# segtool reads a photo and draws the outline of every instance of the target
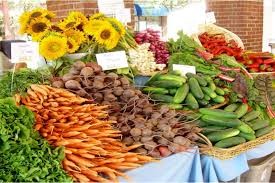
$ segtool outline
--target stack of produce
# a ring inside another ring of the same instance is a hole
[[[273,54],[268,52],[247,52],[243,55],[242,59],[239,59],[240,62],[246,66],[251,73],[258,72],[275,72],[275,59]]]
[[[152,53],[153,51],[156,61],[157,64],[165,64],[165,66],[168,62],[169,56],[169,52],[167,48],[166,43],[160,40],[160,36],[158,31],[155,31],[151,29],[147,29],[146,31],[140,32],[135,35],[135,39],[138,44],[149,43],[150,43],[150,47],[149,48]]]
[[[139,73],[143,75],[149,75],[156,71],[162,71],[166,66],[166,64],[159,64],[155,62],[155,60],[153,52],[149,51],[150,44],[148,43],[143,43],[145,44],[138,45],[137,48],[133,48],[128,50],[129,56],[129,63],[131,67],[135,72],[136,69],[138,74]]]
[[[54,146],[61,146],[65,147],[65,158],[63,164],[64,169],[73,177],[75,181],[84,182],[96,181],[97,182],[118,182],[118,176],[125,176],[120,170],[127,170],[135,168],[152,160],[152,158],[134,153],[127,152],[141,145],[137,144],[127,147],[117,138],[121,136],[120,131],[112,129],[112,124],[117,123],[114,121],[104,120],[107,116],[106,106],[98,106],[94,104],[88,104],[89,101],[63,89],[58,89],[45,85],[31,85],[31,88],[27,90],[28,95],[20,98],[22,103],[35,113],[36,124],[35,129]]]
[[[230,56],[234,56],[236,58],[240,58],[242,54],[243,50],[243,49],[239,47],[237,43],[233,40],[229,40],[231,41],[227,42],[224,35],[210,35],[206,32],[198,36],[201,43],[206,50],[214,55],[214,56],[222,54],[226,54]]]
[[[0,151],[1,155],[0,162],[0,178],[1,182],[72,182],[72,181],[62,168],[61,162],[64,158],[64,148],[54,148],[49,145],[47,141],[42,138],[33,128],[34,122],[34,114],[24,106],[16,106],[15,101],[11,98],[6,98],[4,99],[0,99],[0,140]]]
[[[190,110],[198,109],[201,107],[209,107],[213,105],[218,104],[225,102],[225,96],[224,98],[225,93],[228,93],[228,89],[224,89],[217,87],[211,77],[197,74],[188,73],[186,74],[187,78],[171,73],[167,74],[157,74],[150,79],[147,83],[147,87],[142,90],[145,92],[151,94],[150,97],[155,100],[160,102],[167,103],[170,108],[177,109],[185,109]],[[182,107],[186,105],[188,107]]]
[[[142,92],[130,85],[129,79],[111,72],[107,74],[101,71],[101,68],[97,64],[92,62],[85,65],[83,62],[77,61],[74,64],[69,73],[58,79],[51,84],[56,87],[63,87],[85,98],[92,99],[97,103],[110,106],[109,113],[109,120],[117,121],[116,127],[122,131],[123,137],[123,142],[129,145],[136,144],[136,143],[144,145],[136,150],[139,152],[155,157],[165,157],[173,153],[183,151],[192,146],[192,142],[198,139],[197,133],[201,130],[192,124],[184,123],[186,118],[180,116],[174,111],[165,106],[160,109],[153,104],[151,104],[147,95],[142,94]]]
[[[206,135],[209,140],[213,143],[215,147],[224,148],[228,148],[234,146],[253,140],[266,134],[271,132],[274,126],[269,119],[264,119],[260,117],[260,112],[256,110],[249,110],[248,104],[239,104],[235,103],[228,106],[223,109],[211,109],[203,108],[199,109],[200,114],[202,115],[199,123],[202,128],[203,126],[203,131],[202,133]]]

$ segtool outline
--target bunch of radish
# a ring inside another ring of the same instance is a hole
[[[198,140],[199,136],[197,135],[201,129],[194,124],[184,122],[188,120],[184,115],[180,115],[166,106],[160,108],[154,104],[150,102],[150,98],[139,90],[132,86],[127,78],[118,75],[112,72],[108,73],[104,73],[96,63],[91,63],[85,64],[80,61],[74,62],[74,64],[69,73],[60,78],[56,78],[51,85],[58,87],[65,88],[74,93],[82,97],[94,100],[95,103],[109,106],[109,120],[117,121],[115,127],[122,132],[122,141],[128,146],[139,144],[143,144],[135,151],[137,152],[157,158],[165,157],[171,154],[183,151],[191,147],[194,141]]]
[[[169,52],[165,42],[160,39],[159,31],[156,31],[151,29],[147,29],[147,30],[140,32],[136,33],[135,38],[135,39],[138,44],[149,43],[150,43],[150,45],[149,49],[154,53],[156,61],[156,63],[161,64],[167,64],[168,62],[169,56]]]

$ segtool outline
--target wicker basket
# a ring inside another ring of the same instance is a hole
[[[215,157],[222,160],[229,159],[234,157],[240,154],[257,146],[265,143],[272,140],[275,140],[275,129],[273,129],[273,131],[269,133],[254,140],[238,145],[231,148],[224,149],[222,148],[213,147],[210,141],[209,140],[206,142],[210,143],[204,147],[201,147],[200,150],[201,153],[207,155]],[[210,144],[210,148],[209,146]]]

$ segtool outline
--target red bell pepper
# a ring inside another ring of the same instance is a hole
[[[260,67],[259,67],[261,71],[265,71],[267,68],[272,67],[270,65],[266,64],[261,64]]]
[[[257,63],[252,63],[254,64],[247,65],[247,68],[259,68],[260,65]]]
[[[262,58],[259,58],[255,59],[258,64],[262,64],[264,62]]]
[[[270,58],[265,60],[262,62],[265,64],[270,64],[275,63],[275,59]]]

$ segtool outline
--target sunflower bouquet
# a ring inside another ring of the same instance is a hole
[[[105,16],[104,14],[98,13],[88,17],[83,14],[83,13],[75,11],[69,13],[67,17],[57,23],[53,23],[52,19],[55,15],[51,12],[44,9],[38,8],[22,14],[19,20],[20,24],[20,33],[25,34],[31,37],[33,41],[39,42],[39,48],[40,54],[48,60],[56,60],[68,54],[75,53],[86,53],[93,54],[119,50],[127,50],[131,48],[136,47],[136,43],[131,34],[120,21],[114,18]]]

